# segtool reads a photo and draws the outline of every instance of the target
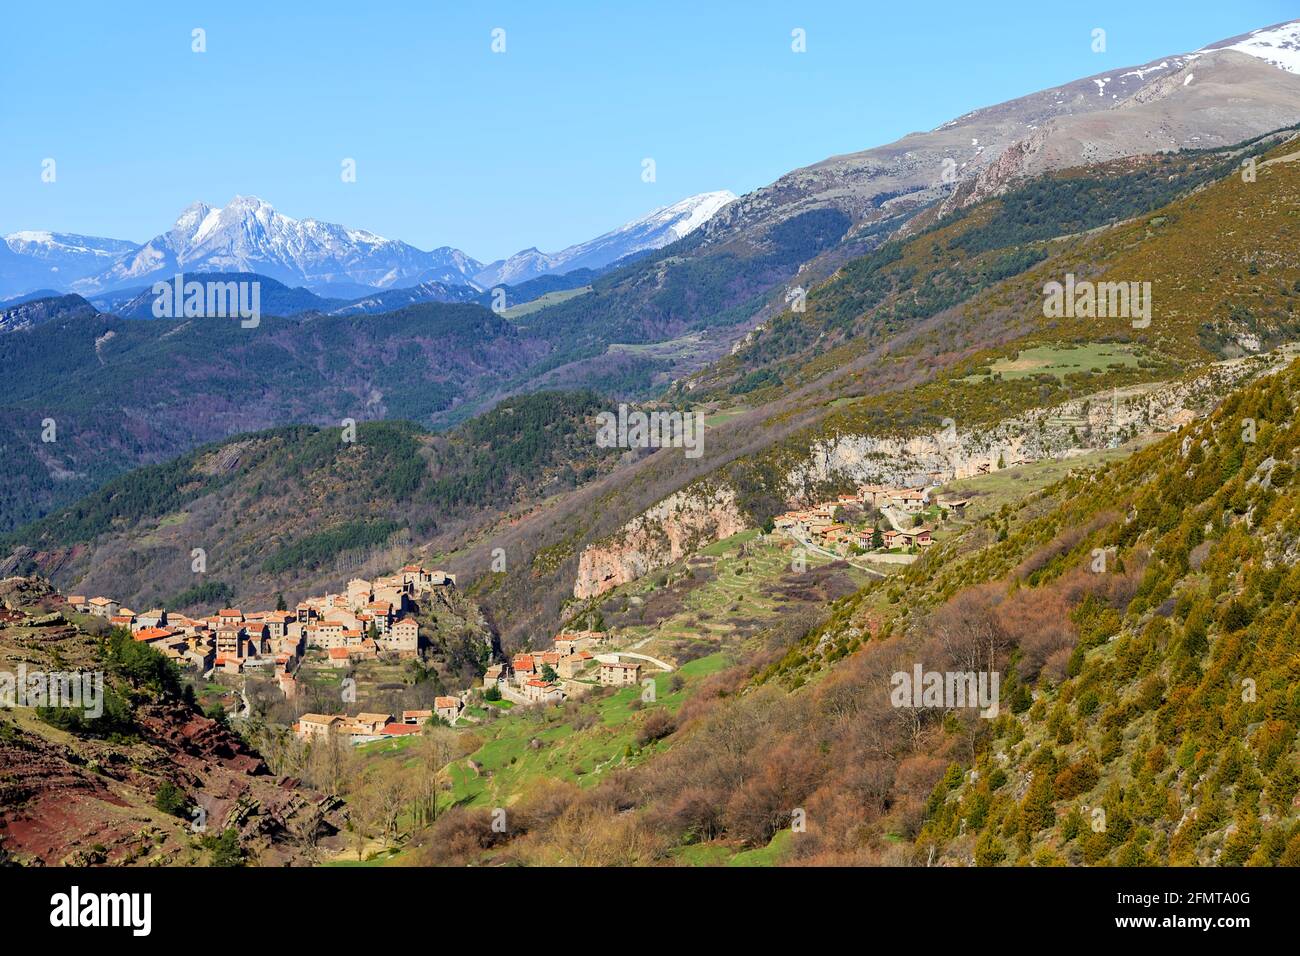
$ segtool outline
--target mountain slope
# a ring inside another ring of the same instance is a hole
[[[1300,530],[1300,361],[1227,393],[1211,417],[1099,468],[1087,461],[1048,486],[987,476],[963,484],[976,512],[949,524],[946,539],[909,568],[832,602],[820,621],[792,620],[723,655],[723,668],[703,684],[689,663],[666,701],[672,719],[647,717],[618,758],[620,773],[603,772],[589,784],[582,761],[621,720],[627,699],[597,701],[605,719],[588,741],[571,708],[541,718],[565,729],[542,738],[580,785],[511,773],[494,744],[481,751],[507,792],[452,809],[420,841],[425,862],[533,864],[583,859],[639,865],[738,862],[778,865],[1297,865],[1300,861],[1300,772],[1294,643],[1300,582],[1295,541]],[[900,679],[917,672],[998,676],[987,717],[967,701],[899,698]],[[503,837],[472,839],[503,794],[523,822]],[[638,621],[630,589],[601,605],[626,640]],[[665,571],[645,593],[691,585],[704,563],[692,559]],[[463,774],[455,792],[473,797],[485,786]],[[731,539],[747,566],[755,560],[754,542]],[[692,645],[713,637],[698,618]]]
[[[17,304],[0,307],[0,334],[24,330],[43,323],[64,318],[88,318],[98,314],[93,306],[79,295],[60,295],[24,300]]]
[[[686,240],[604,277],[591,294],[540,311],[535,318],[567,336],[553,361],[566,384],[598,381],[618,361],[641,369],[643,379],[659,385],[689,376],[723,355],[752,328],[785,311],[790,291],[820,284],[844,264],[868,253],[936,203],[944,213],[1000,194],[1026,179],[1060,170],[1159,151],[1226,146],[1300,122],[1300,77],[1242,49],[1205,49],[1096,75],[972,112],[925,133],[913,133],[892,144],[829,159],[791,172],[727,205]],[[629,356],[625,347],[672,340],[696,332],[689,348],[660,350],[659,357]],[[1257,44],[1282,40],[1296,28],[1294,22],[1257,34]],[[795,232],[818,237],[816,242],[788,242]]]
[[[1300,164],[1280,161],[1296,148],[1284,141],[1262,159],[1258,181],[1245,184],[1234,171],[1208,188],[1188,182],[1191,195],[1110,228],[1042,243],[1049,254],[943,309],[906,315],[859,349],[855,340],[804,361],[808,374],[790,387],[760,389],[702,405],[713,420],[700,459],[685,459],[670,449],[649,455],[561,501],[544,517],[522,521],[493,544],[534,554],[534,574],[494,580],[484,600],[497,611],[507,635],[548,626],[531,612],[554,588],[583,595],[672,562],[672,549],[638,543],[634,524],[660,525],[663,511],[697,515],[668,533],[698,541],[739,526],[759,527],[780,511],[874,482],[932,481],[931,472],[966,473],[997,462],[1000,450],[1048,457],[1107,447],[1119,431],[1165,428],[1185,410],[1200,411],[1218,391],[1266,367],[1272,357],[1210,364],[1258,337],[1257,347],[1298,338],[1289,306],[1296,301],[1289,209],[1300,184]],[[1156,307],[1150,327],[1135,330],[1127,320],[1043,321],[1043,284],[1071,272],[1098,280],[1150,278]],[[948,290],[927,276],[961,263],[942,254],[946,243],[997,250],[1008,233],[995,201],[987,201],[911,245],[915,268],[901,287],[906,295],[944,296]],[[1049,360],[1027,374],[1009,374],[1026,352],[1060,357],[1059,373]],[[1035,208],[1040,224],[1059,214],[1067,231],[1076,211],[1068,204]],[[465,573],[488,562],[478,547],[448,563]],[[847,296],[835,309],[851,320],[871,313]],[[1122,361],[1089,357],[1114,348],[1119,343]],[[953,422],[953,440],[944,440],[945,418]],[[685,389],[673,399],[689,403],[692,393]],[[1278,236],[1277,253],[1261,254]],[[1102,413],[1117,404],[1115,421]]]
[[[599,403],[593,395],[547,393],[505,401],[491,412],[438,437],[406,422],[361,423],[349,442],[340,428],[288,427],[244,435],[202,447],[170,461],[122,475],[79,502],[3,539],[2,572],[40,573],[61,586],[111,594],[133,605],[154,606],[196,586],[190,549],[201,546],[210,556],[202,582],[218,581],[243,601],[268,603],[278,591],[291,595],[332,591],[362,565],[382,571],[407,563],[418,544],[436,537],[450,545],[458,536],[492,526],[511,512],[566,491],[611,468],[618,453],[598,448],[589,440]]]
[[[16,373],[0,377],[0,439],[8,465],[0,481],[0,522],[8,529],[83,495],[109,477],[141,464],[165,460],[204,442],[290,422],[328,424],[385,417],[453,421],[468,415],[467,398],[493,394],[504,376],[519,375],[544,352],[544,347],[492,312],[472,304],[423,303],[375,316],[309,316],[300,320],[264,316],[257,328],[243,329],[237,319],[125,320],[107,315],[55,319],[18,333],[0,335],[0,366]],[[43,440],[43,420],[56,421],[55,441]]]

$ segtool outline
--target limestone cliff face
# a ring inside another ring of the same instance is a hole
[[[731,488],[722,487],[712,490],[686,488],[671,495],[627,523],[611,538],[587,547],[581,555],[573,593],[577,599],[586,599],[638,578],[652,570],[669,565],[697,549],[742,531],[747,525]]]
[[[937,433],[903,436],[844,434],[812,443],[808,457],[789,470],[784,479],[791,504],[805,503],[816,486],[837,479],[919,486],[939,484],[983,474],[1020,463],[1072,457],[1095,449],[1114,447],[1139,434],[1176,430],[1210,407],[1237,382],[1261,371],[1269,361],[1234,360],[1217,364],[1201,376],[1185,381],[1139,386],[1091,396],[1009,418],[992,425],[963,430],[956,421]]]
[[[783,487],[787,503],[794,508],[817,500],[817,489],[832,481],[932,486],[1038,460],[1071,458],[1099,448],[1116,447],[1136,435],[1174,431],[1210,409],[1240,381],[1276,368],[1294,356],[1289,352],[1219,362],[1198,376],[1186,380],[1142,385],[1081,398],[986,425],[964,428],[955,420],[936,433],[889,436],[849,433],[812,441],[807,455],[785,473]],[[689,487],[671,495],[625,525],[611,538],[588,546],[581,555],[573,593],[577,599],[588,599],[678,560],[697,549],[743,530],[747,525],[732,488],[722,483],[707,491]]]

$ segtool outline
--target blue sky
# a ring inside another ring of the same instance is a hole
[[[143,241],[168,227],[182,208],[198,198],[219,206],[236,194],[258,195],[288,215],[340,222],[427,247],[452,244],[485,261],[531,245],[554,251],[687,195],[725,187],[739,194],[821,158],[888,142],[912,130],[929,129],[963,112],[1076,78],[1182,51],[1298,15],[1294,5],[1276,0],[1057,3],[1033,2],[721,2],[455,2],[451,0],[263,3],[36,3],[5,6],[0,34],[0,230],[49,229]],[[1107,53],[1090,51],[1092,28],[1107,30]],[[207,53],[191,53],[191,30],[206,29]],[[57,160],[57,182],[40,182],[45,157]],[[791,52],[793,28],[806,30],[807,53]],[[355,158],[357,182],[341,182],[340,163]],[[491,30],[505,29],[506,53],[491,52]],[[642,159],[656,160],[656,182],[642,182]]]

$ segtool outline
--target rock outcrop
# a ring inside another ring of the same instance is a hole
[[[1003,420],[992,425],[963,429],[955,422],[936,433],[896,436],[845,434],[813,443],[807,457],[785,475],[785,485],[791,504],[804,503],[813,488],[837,480],[919,486],[943,484],[1027,462],[1074,457],[1092,450],[1114,447],[1137,435],[1176,430],[1210,409],[1238,382],[1262,372],[1286,358],[1283,354],[1220,362],[1193,379],[1138,386],[1097,394]]]
[[[627,523],[611,539],[588,546],[580,557],[573,595],[579,599],[586,599],[638,578],[650,571],[669,565],[701,547],[738,533],[748,527],[733,491],[726,487],[704,490],[689,487],[671,495]]]

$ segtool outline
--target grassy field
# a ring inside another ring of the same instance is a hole
[[[749,406],[741,404],[727,407],[705,417],[705,429],[716,427],[745,414],[751,410]]]
[[[692,844],[678,848],[671,854],[677,865],[694,866],[766,867],[777,866],[794,835],[791,829],[784,829],[777,832],[767,846],[745,849],[720,842]]]
[[[692,332],[678,338],[656,343],[614,343],[609,345],[607,351],[612,354],[627,354],[650,359],[682,360],[697,354],[705,339],[704,332]]]
[[[565,780],[589,787],[614,768],[635,765],[655,751],[659,744],[637,747],[636,732],[645,715],[658,707],[674,713],[691,692],[693,684],[728,665],[725,655],[717,654],[692,661],[676,671],[682,685],[673,691],[673,674],[655,673],[656,701],[641,704],[642,687],[624,687],[613,693],[597,693],[563,707],[532,708],[509,714],[490,724],[473,729],[485,743],[469,757],[455,762],[450,769],[452,788],[448,804],[495,807],[510,805],[533,786],[548,780]]]
[[[1162,436],[1143,436],[1116,449],[1104,449],[1065,459],[1047,459],[971,478],[951,482],[940,489],[941,495],[968,496],[973,499],[966,509],[965,520],[976,520],[999,510],[1003,504],[1013,504],[1029,493],[1046,487],[1065,477],[1073,470],[1095,468],[1116,460],[1122,459]]]
[[[528,302],[502,310],[501,314],[504,318],[513,320],[540,310],[544,308],[590,292],[591,286],[585,286],[577,288],[550,292]]]
[[[995,361],[988,367],[991,372],[1009,380],[1023,378],[1038,374],[1051,374],[1063,380],[1067,374],[1105,371],[1111,365],[1137,368],[1137,355],[1131,347],[1116,344],[1089,343],[1075,346],[1038,346],[1022,350],[1014,356]],[[984,376],[975,375],[967,377],[966,382],[979,382]]]

